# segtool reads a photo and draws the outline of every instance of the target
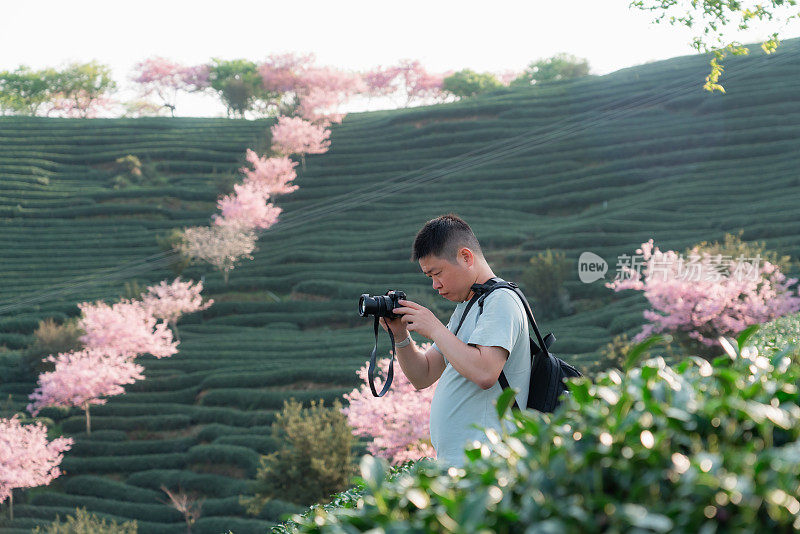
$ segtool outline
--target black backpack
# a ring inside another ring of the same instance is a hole
[[[541,412],[553,412],[560,403],[559,395],[568,395],[569,391],[562,379],[568,377],[579,377],[584,376],[576,368],[550,353],[549,348],[556,339],[552,332],[542,338],[537,326],[530,306],[525,296],[514,282],[509,282],[495,276],[483,284],[473,284],[471,288],[474,294],[464,311],[454,334],[458,332],[471,307],[477,301],[479,305],[479,316],[482,312],[484,299],[495,289],[506,288],[513,290],[521,300],[526,311],[529,323],[533,328],[539,345],[529,336],[532,362],[527,403],[527,409],[535,409]],[[505,375],[501,370],[499,377],[499,383],[504,390],[510,386]],[[513,408],[520,409],[515,398]]]

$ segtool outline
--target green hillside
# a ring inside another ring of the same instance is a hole
[[[527,88],[505,89],[462,102],[400,110],[351,114],[333,129],[329,153],[307,157],[307,170],[298,172],[299,190],[276,201],[284,210],[280,222],[261,236],[255,258],[234,269],[226,286],[218,272],[195,265],[184,271],[184,278],[205,279],[205,296],[216,299],[212,308],[180,320],[180,353],[168,359],[139,358],[148,378],[92,410],[92,435],[86,437],[83,411],[43,410],[77,441],[61,465],[67,473],[48,486],[27,491],[14,507],[15,520],[3,532],[22,532],[83,507],[109,518],[139,521],[140,533],[185,532],[182,515],[162,502],[161,484],[201,492],[208,497],[194,532],[264,532],[286,512],[303,508],[275,500],[258,518],[247,517],[236,499],[254,475],[259,455],[275,449],[268,427],[285,398],[334,400],[360,383],[355,373],[372,349],[372,323],[357,315],[358,295],[400,289],[447,321],[455,304],[440,298],[409,256],[414,233],[429,219],[452,210],[470,222],[496,275],[517,281],[533,255],[548,248],[561,251],[576,265],[567,287],[579,310],[571,315],[538,323],[559,338],[552,349],[566,361],[588,366],[615,334],[639,332],[646,303],[642,294],[614,294],[599,281],[586,285],[577,278],[577,257],[584,251],[594,252],[610,263],[606,281],[614,278],[618,254],[630,254],[651,236],[661,249],[679,249],[744,229],[743,240],[764,240],[769,250],[800,257],[800,174],[800,100],[800,39],[784,41],[775,55],[727,58],[724,95],[701,91],[709,58],[690,56],[624,69],[608,75]],[[264,154],[270,121],[189,118],[69,119],[0,116],[0,247],[0,401],[11,395],[11,409],[23,410],[36,384],[19,379],[16,363],[41,319],[78,316],[77,302],[120,298],[126,282],[150,284],[174,277],[155,239],[173,228],[207,224],[220,191],[217,183],[244,165],[247,147]],[[151,162],[169,178],[169,185],[113,189],[111,162],[130,153]],[[389,350],[384,333],[380,350]]]

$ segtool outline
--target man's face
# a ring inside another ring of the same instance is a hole
[[[432,279],[432,286],[442,297],[455,302],[462,302],[467,299],[473,282],[471,277],[472,255],[468,249],[462,248],[459,252],[458,260],[456,264],[450,262],[446,259],[431,255],[419,259],[420,266],[424,274]]]

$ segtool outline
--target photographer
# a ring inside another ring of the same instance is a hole
[[[383,329],[390,328],[397,341],[397,359],[404,373],[417,389],[427,388],[438,380],[430,411],[430,428],[431,440],[439,461],[451,466],[462,467],[466,459],[464,448],[474,440],[484,441],[486,437],[483,431],[471,425],[501,429],[494,404],[502,389],[497,379],[503,370],[511,387],[519,391],[516,398],[521,407],[526,404],[531,365],[527,318],[523,305],[513,292],[505,288],[498,289],[487,296],[480,314],[476,305],[471,308],[456,335],[452,332],[457,328],[469,300],[473,297],[472,284],[485,282],[495,276],[485,259],[477,239],[467,223],[454,214],[447,214],[428,221],[415,237],[411,261],[418,261],[422,272],[432,279],[432,286],[443,298],[458,303],[447,326],[441,323],[428,308],[409,300],[400,300],[394,312],[402,317],[396,319],[380,318]],[[435,342],[427,352],[421,352],[408,332],[415,332]]]

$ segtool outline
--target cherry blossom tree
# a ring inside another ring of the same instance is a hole
[[[29,397],[33,402],[29,403],[26,408],[33,416],[37,415],[42,407],[48,406],[65,407],[80,406],[85,412],[87,434],[90,434],[90,421],[89,404],[106,404],[105,396],[111,396],[124,393],[123,385],[132,383],[143,378],[144,367],[133,362],[132,358],[116,351],[110,353],[95,349],[84,349],[79,351],[60,353],[56,356],[50,355],[44,360],[55,362],[55,370],[39,374],[38,386]]]
[[[208,309],[214,302],[212,298],[204,303],[200,294],[203,287],[203,282],[192,283],[191,281],[182,282],[178,276],[172,283],[168,284],[166,280],[162,281],[157,285],[147,287],[146,291],[142,296],[143,307],[150,315],[165,322],[174,329],[175,333],[178,338],[177,320],[184,314],[191,313]]]
[[[265,197],[281,195],[290,193],[298,189],[298,185],[288,184],[296,178],[296,173],[294,169],[298,163],[293,161],[287,156],[277,157],[261,157],[254,151],[248,148],[246,152],[246,158],[253,166],[252,170],[242,166],[240,170],[245,176],[243,183],[262,193]]]
[[[203,261],[210,264],[222,272],[226,285],[228,281],[229,273],[235,266],[238,261],[244,258],[253,259],[251,254],[254,250],[257,237],[254,230],[231,225],[223,225],[215,224],[210,227],[192,227],[184,229],[180,241],[175,244],[173,248],[191,261]]]
[[[165,323],[159,322],[144,307],[141,301],[123,299],[111,306],[101,301],[94,303],[83,302],[77,305],[83,313],[77,325],[87,333],[79,338],[86,348],[109,354],[116,353],[122,356],[131,357],[141,354],[150,354],[158,358],[167,357],[177,353],[177,341],[173,341],[173,335]]]
[[[365,72],[361,75],[366,87],[365,93],[369,98],[390,96],[398,90],[399,78],[401,74],[401,69],[396,66],[390,66],[385,68],[380,65],[369,71]]]
[[[278,153],[284,155],[301,154],[301,167],[305,170],[305,161],[304,157],[305,153],[316,154],[325,153],[330,147],[330,131],[314,124],[299,117],[280,117],[275,125],[271,127],[272,149]]]
[[[215,225],[228,226],[245,230],[259,230],[268,228],[277,222],[278,217],[283,209],[267,202],[261,187],[251,184],[235,184],[233,193],[222,197],[218,202],[218,207],[221,212],[221,216],[216,214],[211,217]]]
[[[423,390],[416,390],[402,371],[396,361],[391,389],[382,397],[374,398],[368,384],[368,362],[356,372],[363,382],[361,386],[343,397],[349,401],[349,406],[342,408],[355,435],[370,436],[375,439],[367,446],[371,454],[388,459],[393,464],[400,464],[409,460],[418,460],[424,457],[436,458],[436,454],[431,444],[429,421],[431,403],[437,384]],[[382,358],[376,363],[383,377],[387,376],[390,358]],[[426,351],[432,344],[426,343],[420,346],[421,350]],[[381,381],[376,377],[377,388],[383,387]]]
[[[337,113],[337,110],[353,96],[366,91],[367,87],[360,74],[327,67],[314,67],[305,70],[301,73],[295,91],[298,102],[298,115],[311,122],[323,126],[329,126],[331,122],[340,123],[344,117],[345,113]]]
[[[208,85],[208,66],[196,66],[188,67],[158,56],[137,63],[134,67],[134,75],[130,78],[134,82],[143,86],[143,96],[148,96],[155,93],[170,111],[172,117],[174,117],[176,99],[179,91],[196,91]]]
[[[755,258],[746,258],[741,255],[731,261],[729,266],[723,265],[721,253],[714,256],[705,251],[700,255],[698,246],[693,248],[688,263],[674,251],[661,252],[651,239],[636,250],[646,264],[644,281],[639,270],[622,264],[621,277],[605,285],[615,291],[627,289],[643,290],[652,308],[644,312],[644,317],[650,321],[632,340],[638,343],[653,334],[665,331],[682,333],[708,347],[716,345],[718,336],[724,335],[732,337],[749,325],[766,322],[775,318],[798,311],[800,307],[800,298],[790,286],[798,282],[797,278],[786,278],[773,263]]]
[[[0,504],[8,498],[10,507],[10,519],[13,520],[13,489],[35,487],[48,484],[62,473],[59,467],[65,451],[69,450],[74,443],[74,439],[61,437],[48,441],[46,427],[40,422],[22,425],[17,414],[10,418],[0,418]]]
[[[405,107],[409,106],[413,99],[423,100],[431,98],[438,100],[444,97],[443,86],[444,78],[452,74],[452,70],[445,73],[429,73],[421,64],[418,60],[405,59],[401,61],[397,68],[399,72],[399,77],[402,82],[403,90],[406,96]]]

